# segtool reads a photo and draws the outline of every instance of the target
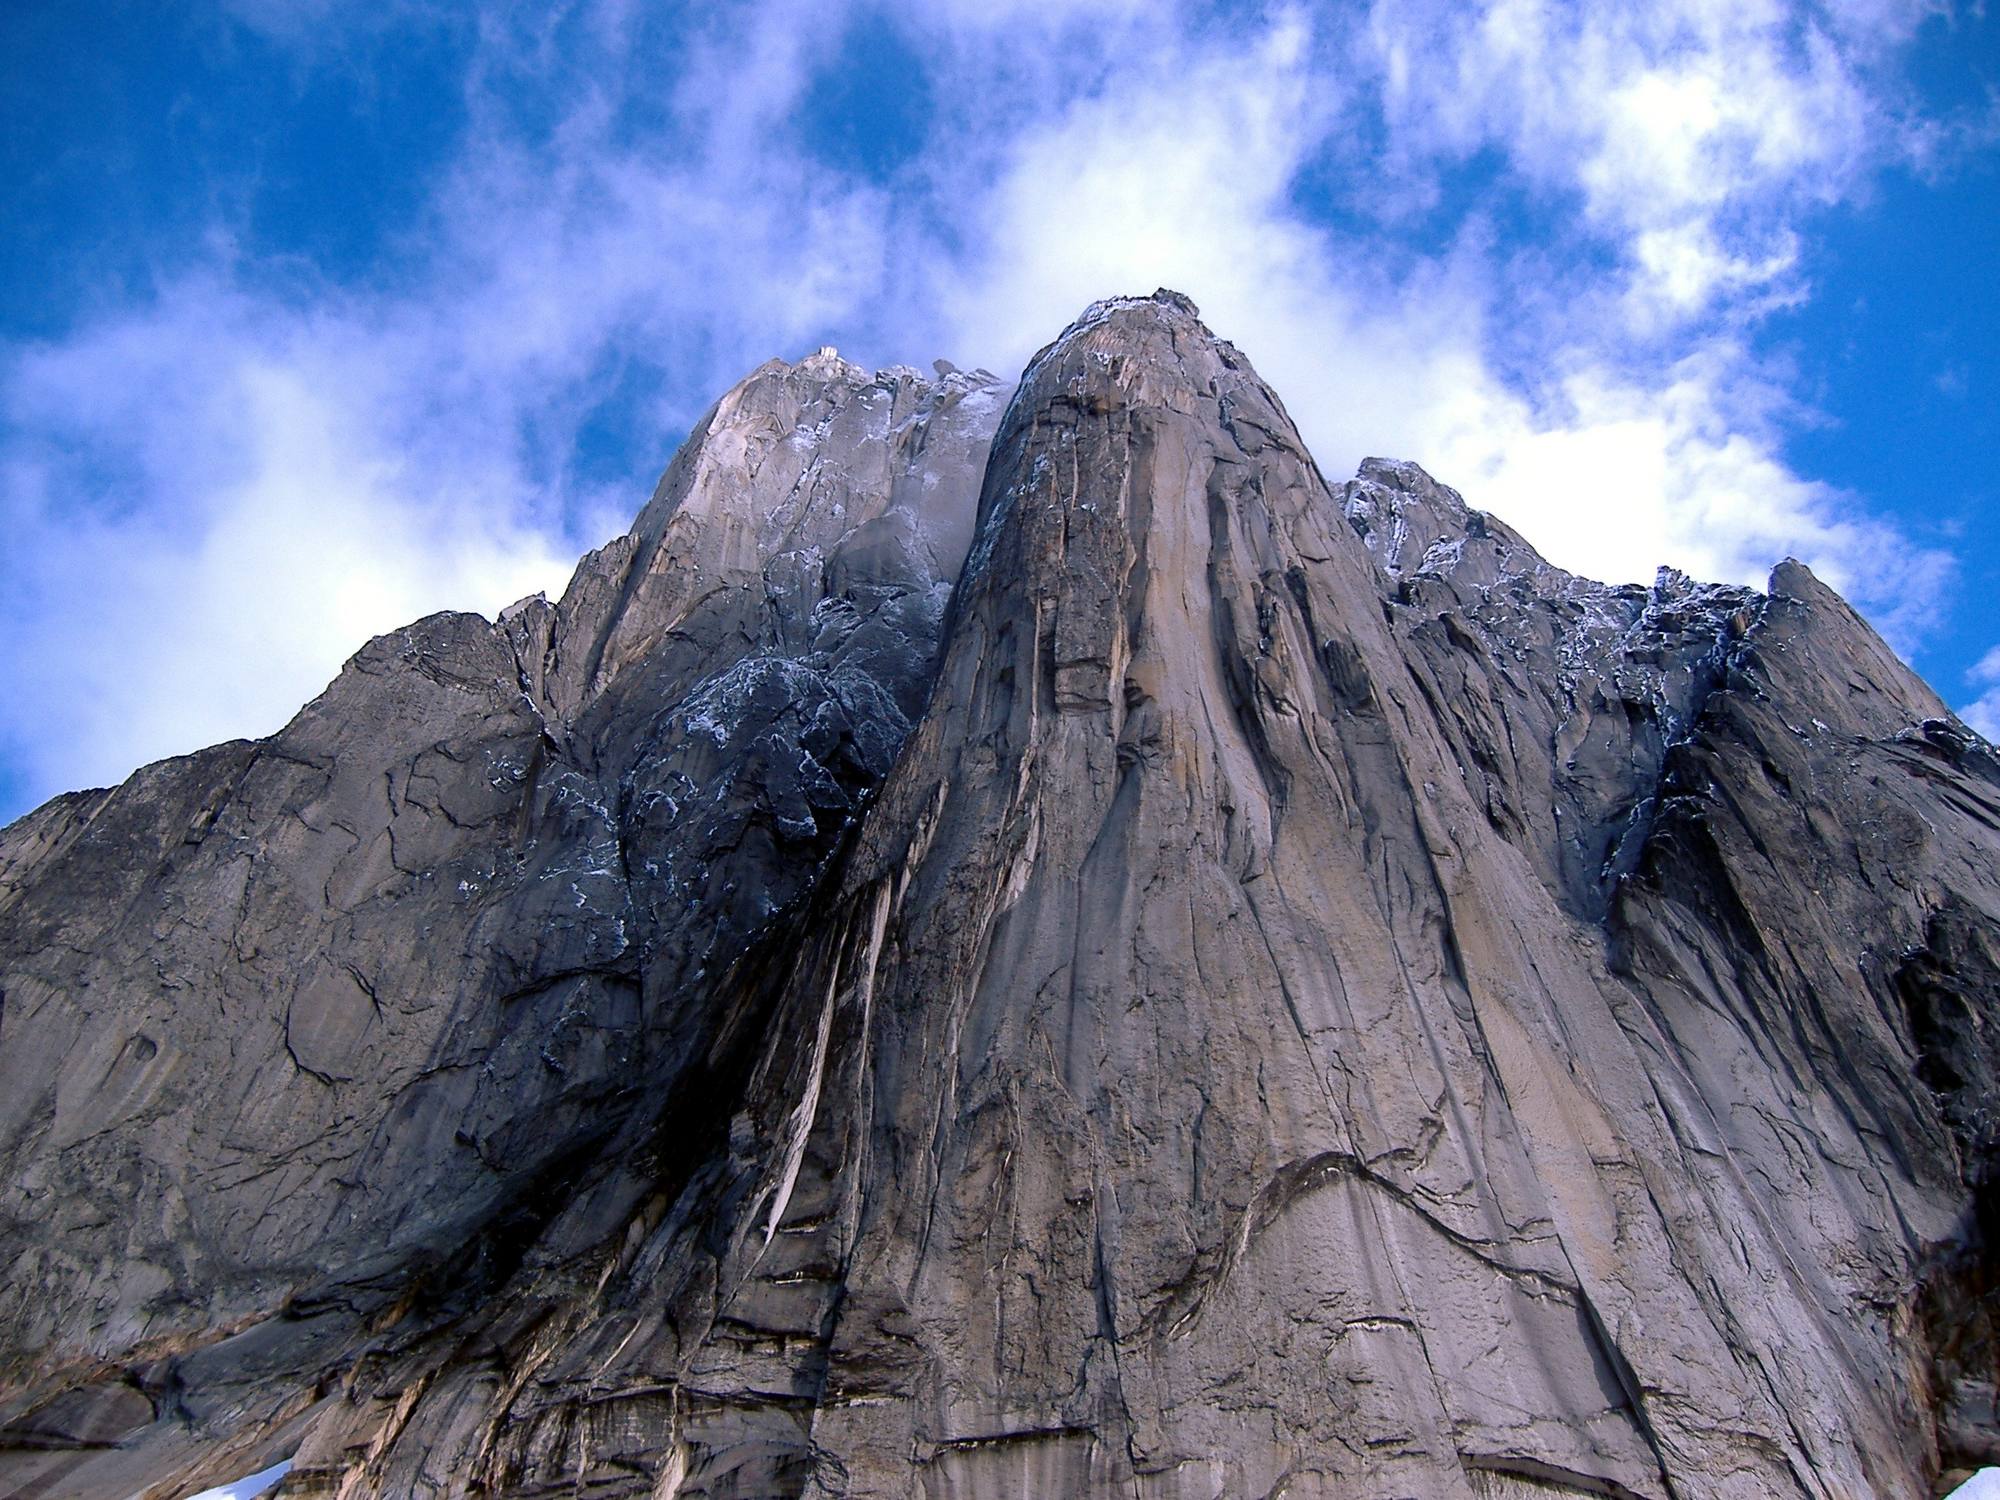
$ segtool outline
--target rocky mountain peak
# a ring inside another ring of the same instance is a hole
[[[1329,487],[1276,397],[1181,295],[1095,303],[1006,390],[985,372],[864,371],[831,351],[759,367],[698,422],[630,533],[584,559],[561,600],[427,620],[373,642],[279,735],[149,768],[119,790],[58,799],[0,833],[0,1488],[23,1495],[169,1497],[289,1457],[295,1495],[936,1496],[1926,1497],[1953,1468],[1994,1457],[1993,1112],[2000,1107],[2000,765],[1822,582],[1787,562],[1763,593],[1662,572],[1650,587],[1575,578],[1416,466],[1376,459]]]
[[[1486,513],[1472,510],[1457,492],[1437,482],[1417,464],[1397,460],[1365,458],[1355,478],[1340,487],[1341,512],[1391,578],[1427,573],[1436,576],[1470,567],[1487,584],[1531,569],[1541,560],[1517,535]]]

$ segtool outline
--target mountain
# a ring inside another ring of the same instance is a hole
[[[1763,593],[1662,574],[1650,589],[1576,579],[1413,465],[1375,461],[1331,487],[1246,359],[1167,292],[1097,304],[1032,362],[1011,397],[985,373],[863,372],[831,352],[759,368],[699,423],[629,535],[584,559],[560,603],[431,618],[370,643],[281,734],[145,768],[119,789],[63,796],[0,832],[0,1484],[16,1496],[169,1497],[291,1457],[283,1496],[753,1496],[1930,1497],[1951,1471],[1996,1459],[1996,1142],[2000,1140],[2000,761],[1804,566],[1782,564]]]

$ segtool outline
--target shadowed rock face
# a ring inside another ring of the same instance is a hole
[[[80,1379],[109,1386],[122,1422],[151,1410],[223,1430],[283,1407],[373,1320],[498,1283],[563,1199],[576,1172],[633,1130],[651,1131],[723,1024],[709,980],[812,889],[837,841],[921,711],[1003,392],[985,375],[866,374],[828,353],[758,370],[703,419],[630,534],[584,560],[560,604],[526,600],[497,622],[442,614],[371,644],[278,736],[148,768],[120,790],[63,797],[8,828],[0,845],[0,1400],[26,1442],[62,1444],[98,1417],[40,1408],[49,1391]],[[67,1457],[19,1461],[53,1496],[86,1492]],[[155,1473],[143,1465],[108,1482],[121,1496]]]
[[[629,536],[585,560],[560,605],[433,619],[374,643],[282,735],[148,768],[121,789],[59,799],[0,835],[1,1490],[48,1495],[171,1495],[295,1452],[289,1495],[900,1496],[1929,1496],[1943,1468],[1995,1457],[1994,1170],[2000,1067],[2000,765],[1837,597],[1792,563],[1760,594],[1663,575],[1650,590],[1574,579],[1413,466],[1373,461],[1331,490],[1244,358],[1169,293],[1098,305],[1035,360],[1004,414],[986,376],[865,375],[828,354],[758,371],[699,427]]]

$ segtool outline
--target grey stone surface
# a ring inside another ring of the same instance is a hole
[[[630,535],[585,561],[561,604],[429,621],[375,643],[279,737],[148,768],[121,790],[62,798],[0,834],[1,1486],[26,1495],[169,1495],[295,1452],[284,1495],[1692,1497],[1918,1497],[2000,1449],[1994,1419],[1995,1151],[2000,1083],[2000,762],[1805,568],[1784,564],[1763,594],[1663,575],[1650,589],[1575,579],[1413,466],[1376,461],[1329,488],[1273,395],[1177,295],[1100,303],[1032,363],[1005,414],[985,376],[864,375],[829,355],[758,371],[696,431]]]
[[[941,619],[1004,393],[983,375],[867,374],[827,353],[758,370],[703,419],[630,534],[584,560],[560,604],[523,600],[498,621],[443,614],[372,642],[276,737],[147,768],[120,790],[61,798],[7,829],[0,848],[0,1413],[43,1449],[152,1411],[215,1429],[293,1402],[272,1375],[314,1378],[374,1319],[435,1294],[495,1283],[584,1162],[637,1117],[646,1127],[709,1042],[706,970],[729,963],[807,891],[924,704]],[[81,1493],[63,1458],[0,1461],[42,1471],[35,1494]],[[111,1384],[103,1403],[49,1391]]]

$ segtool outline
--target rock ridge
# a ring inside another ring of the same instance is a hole
[[[562,600],[426,621],[373,642],[280,736],[149,767],[120,790],[63,797],[0,832],[0,1486],[24,1495],[162,1495],[291,1456],[284,1495],[923,1496],[1930,1496],[1946,1471],[1994,1456],[1994,1111],[2000,1104],[2000,763],[1809,569],[1787,561],[1762,592],[1684,578],[1614,588],[1569,575],[1415,465],[1375,459],[1332,486],[1245,357],[1170,292],[1098,302],[1030,362],[1010,400],[985,372],[862,371],[830,351],[757,369],[699,423],[628,535],[584,559]]]

